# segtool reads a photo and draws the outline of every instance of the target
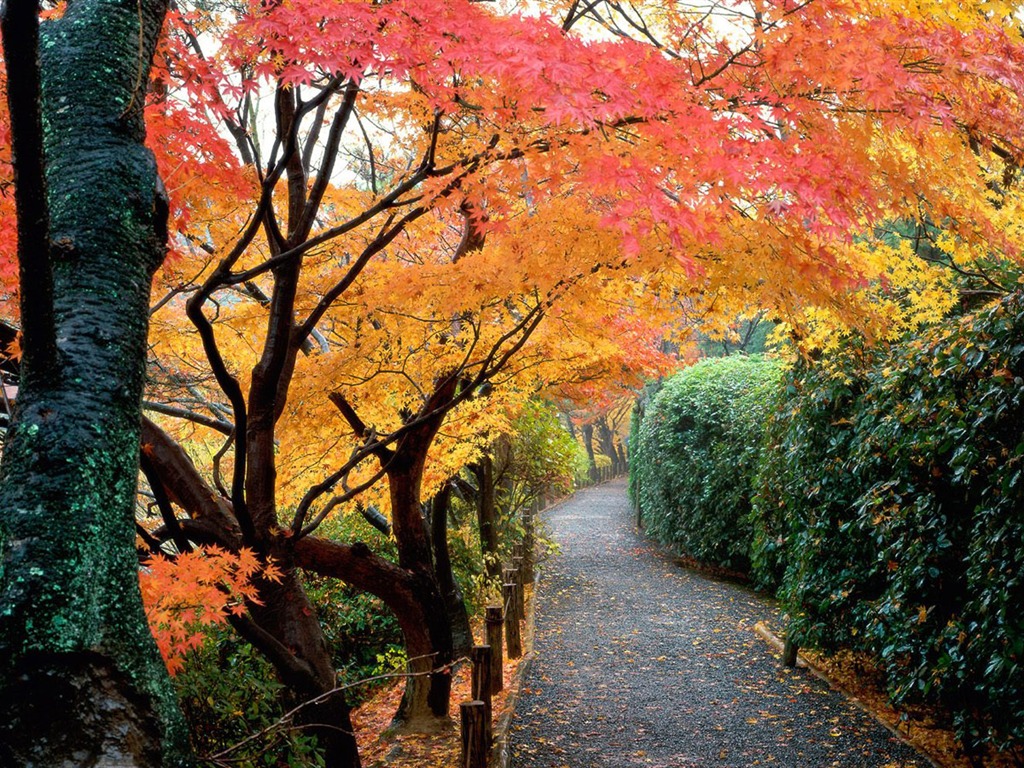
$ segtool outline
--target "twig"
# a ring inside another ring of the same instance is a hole
[[[288,723],[301,709],[321,703],[338,693],[361,685],[390,679],[424,677],[440,673],[449,673],[458,667],[471,661],[470,657],[463,656],[444,666],[423,672],[389,673],[373,676],[335,687],[313,698],[301,703],[281,716],[277,721],[237,743],[203,759],[213,762],[219,761],[249,743]],[[410,658],[409,662],[430,657],[436,654],[430,654],[422,656]]]

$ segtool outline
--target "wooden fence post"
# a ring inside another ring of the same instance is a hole
[[[536,501],[529,513],[524,516],[523,523],[524,530],[523,563],[523,578],[526,583],[532,584],[535,578],[534,567],[536,542],[535,537],[536,514],[535,510],[536,506]]]
[[[486,642],[491,648],[491,688],[493,692],[499,692],[503,690],[503,663],[504,657],[502,644],[503,640],[502,636],[503,612],[501,606],[491,606],[486,607]]]
[[[477,700],[460,703],[462,756],[461,768],[486,768],[487,762],[488,746],[486,740],[484,724],[485,716],[485,702]]]
[[[475,645],[471,650],[470,656],[472,664],[471,695],[473,699],[483,701],[485,705],[485,734],[488,750],[493,743],[493,734],[492,681],[491,669],[492,661],[492,648],[488,645]]]
[[[507,655],[509,659],[519,659],[522,655],[522,647],[519,623],[516,613],[517,604],[515,595],[516,587],[515,583],[507,581],[503,586],[504,622]]]
[[[513,579],[516,585],[516,594],[517,616],[520,621],[525,621],[526,616],[525,605],[525,581],[523,571],[523,556],[515,556],[512,558],[513,570]]]
[[[783,663],[785,667],[795,668],[799,650],[799,646],[794,640],[788,632],[785,640],[783,654]]]

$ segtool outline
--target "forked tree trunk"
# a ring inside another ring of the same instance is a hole
[[[165,251],[167,208],[151,153],[143,147],[142,107],[152,53],[167,5],[160,0],[72,0],[62,18],[44,23],[40,59],[53,266],[52,301],[57,357],[49,370],[39,371],[31,354],[25,361],[14,421],[6,440],[0,482],[0,765],[182,765],[189,761],[185,727],[145,619],[138,589],[134,513],[150,284]],[[44,256],[23,253],[22,285],[34,266],[24,262]],[[34,329],[26,324],[26,344],[32,347]],[[22,312],[27,320],[38,306]]]
[[[239,633],[269,660],[288,691],[285,703],[289,709],[302,704],[293,722],[308,734],[315,735],[330,768],[358,768],[360,763],[348,707],[342,692],[338,691],[314,705],[304,705],[331,693],[336,687],[336,676],[330,651],[314,608],[305,592],[296,569],[296,541],[291,537],[269,537],[270,555],[284,572],[280,583],[258,580],[260,604],[249,604],[251,619],[236,618],[231,621]],[[147,458],[155,473],[149,480],[161,482],[168,497],[188,512],[191,519],[186,522],[188,537],[194,541],[209,541],[236,553],[243,546],[252,546],[245,539],[230,503],[209,485],[174,440],[149,420],[144,420],[143,442],[147,444]],[[388,574],[375,573],[373,577],[347,576],[353,568],[353,549],[340,549],[329,576],[359,582],[362,588],[388,579]]]

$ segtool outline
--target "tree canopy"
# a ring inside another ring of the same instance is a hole
[[[145,542],[183,553],[201,543],[273,566],[232,626],[269,657],[296,697],[321,701],[309,715],[341,765],[358,761],[331,663],[300,578],[302,569],[371,590],[395,610],[415,664],[399,720],[417,724],[447,716],[446,680],[435,669],[451,660],[452,644],[422,507],[540,392],[583,402],[666,369],[665,341],[680,338],[680,316],[720,328],[755,310],[802,331],[812,319],[895,321],[867,298],[866,288],[918,292],[923,312],[941,305],[952,290],[885,233],[898,222],[921,226],[945,260],[965,268],[991,257],[1020,258],[1020,218],[1015,184],[1021,148],[1022,46],[1016,4],[826,0],[691,4],[545,2],[527,12],[470,0],[178,3],[156,38],[165,9],[89,0],[118,19],[102,31],[108,46],[73,71],[42,60],[41,119],[49,145],[0,158],[4,183],[26,192],[30,158],[46,170],[49,234],[18,242],[14,226],[34,222],[32,211],[0,195],[0,272],[12,300],[2,310],[23,331],[26,356],[64,374],[62,353],[81,338],[107,346],[102,313],[131,322],[138,343],[121,363],[147,367],[146,421],[125,432],[117,473],[138,460],[161,515],[139,532]],[[144,211],[86,197],[72,205],[62,185],[71,171],[59,152],[78,133],[99,141],[118,120],[131,123],[123,153],[152,164],[141,148],[143,111],[146,139],[168,197],[151,194],[151,167],[130,188],[146,190]],[[370,500],[387,512],[397,544],[397,564],[319,530],[324,520]],[[66,213],[85,239],[119,225],[137,239],[144,218],[148,258],[132,276],[91,255],[83,262],[64,236]],[[66,41],[78,33],[88,0],[73,0],[41,14],[43,39]],[[5,36],[7,103],[0,142],[6,150],[28,102],[15,100],[19,73],[11,36]],[[24,379],[12,434],[30,427],[36,392]],[[68,125],[65,102],[96,97],[97,120]],[[7,444],[2,481],[10,493],[28,454]],[[60,281],[83,263],[103,278],[104,290]],[[95,451],[95,442],[65,448],[69,463]],[[86,293],[97,299],[88,323],[76,324]],[[19,503],[47,492],[43,471]],[[5,523],[0,533],[5,559],[17,540]],[[139,62],[137,17],[151,36]],[[166,244],[148,312],[143,299]],[[123,543],[132,537],[127,514],[116,526]],[[126,304],[118,280],[143,298]],[[114,89],[75,89],[79,78]],[[123,417],[138,424],[137,395]]]

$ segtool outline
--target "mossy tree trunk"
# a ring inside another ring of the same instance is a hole
[[[4,42],[16,159],[24,358],[19,394],[0,469],[0,761],[5,765],[175,765],[188,763],[185,727],[145,619],[138,588],[134,513],[150,282],[165,253],[167,204],[151,153],[144,148],[143,104],[151,57],[167,6],[164,0],[71,0],[63,17],[41,26],[36,68],[36,4],[8,0],[4,15]],[[30,84],[33,72],[40,76],[42,92]]]

